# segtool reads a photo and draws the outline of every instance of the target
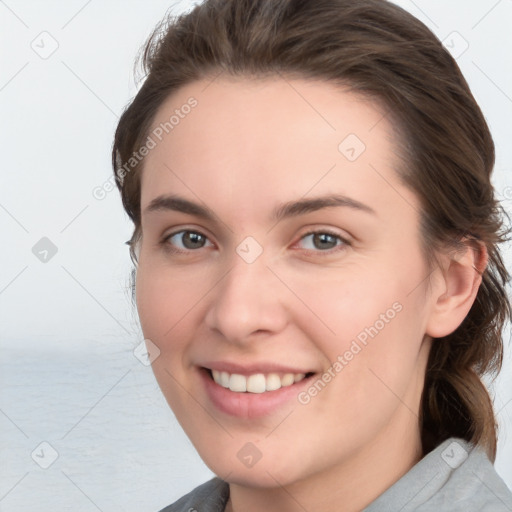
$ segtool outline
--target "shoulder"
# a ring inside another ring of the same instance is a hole
[[[512,512],[512,492],[498,474],[486,454],[481,448],[473,446],[461,439],[451,439],[441,454],[441,457],[449,461],[451,456],[458,450],[460,462],[455,461],[450,468],[447,481],[428,503],[429,507],[424,510],[442,510],[449,506],[449,510],[465,512],[473,511],[486,512]]]
[[[399,510],[404,512],[512,512],[512,493],[497,473],[493,465],[483,450],[470,444],[460,438],[449,438],[419,461],[415,466],[368,507],[364,512],[377,512]]]
[[[216,477],[197,487],[174,503],[164,508],[159,512],[224,512],[226,503],[229,496],[229,485],[224,481]]]

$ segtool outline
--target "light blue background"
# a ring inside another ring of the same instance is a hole
[[[148,34],[171,5],[160,1],[50,1],[0,0],[0,93],[1,123],[0,218],[3,249],[0,253],[0,510],[4,512],[62,510],[87,511],[157,511],[211,476],[175,420],[159,390],[150,369],[139,362],[132,352],[143,339],[130,298],[128,282],[131,265],[125,244],[132,231],[115,189],[98,201],[91,192],[111,178],[110,151],[117,118],[137,90],[133,80],[133,59]],[[457,59],[490,124],[497,147],[495,187],[510,211],[512,204],[512,71],[510,61],[512,46],[512,2],[508,0],[405,0],[397,2],[426,23],[439,37],[453,42],[453,52],[469,47]],[[505,366],[494,392],[501,432],[496,468],[512,489],[512,367],[509,350]],[[57,246],[57,254],[44,264],[35,257],[31,248],[44,236]],[[40,467],[31,456],[43,464],[51,449],[39,443],[47,442],[59,456],[47,470]],[[30,45],[48,50],[58,44],[56,51],[43,60]],[[173,11],[188,9],[192,3],[175,1]]]

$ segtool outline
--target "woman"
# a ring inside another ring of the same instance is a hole
[[[486,122],[454,60],[424,25],[396,5],[378,0],[210,0],[156,30],[144,50],[146,81],[119,121],[114,143],[113,166],[125,209],[135,225],[129,249],[136,264],[136,304],[155,376],[172,410],[206,464],[218,476],[164,510],[169,511],[313,511],[512,510],[512,495],[492,466],[496,452],[496,423],[491,400],[480,377],[499,370],[502,358],[501,330],[511,311],[504,288],[509,278],[498,249],[506,234],[490,181],[495,150]]]

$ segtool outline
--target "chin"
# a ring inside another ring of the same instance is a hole
[[[283,460],[286,455],[274,454],[265,460],[265,455],[251,466],[246,466],[243,461],[243,456],[238,457],[236,453],[232,456],[227,456],[225,451],[222,453],[214,454],[210,452],[206,458],[203,453],[199,452],[200,456],[209,469],[220,478],[230,483],[245,486],[257,488],[274,488],[291,484],[303,478],[300,472],[300,468],[297,461],[289,460]]]
[[[215,473],[221,478],[225,479],[228,483],[246,487],[258,488],[263,489],[277,488],[288,485],[296,481],[290,474],[285,478],[282,474],[273,472],[260,467],[260,471],[253,472],[256,468],[252,468],[252,470],[234,470],[223,478],[221,474]]]

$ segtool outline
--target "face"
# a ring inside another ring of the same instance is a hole
[[[142,232],[136,286],[137,305],[144,336],[161,351],[152,366],[159,385],[175,415],[208,467],[228,481],[260,486],[285,485],[348,466],[368,450],[383,456],[405,441],[418,439],[418,410],[430,340],[425,334],[431,305],[426,284],[427,269],[420,247],[418,198],[398,181],[393,129],[380,108],[364,98],[325,82],[278,78],[259,80],[217,78],[185,85],[161,106],[152,125],[153,146],[144,163],[141,194]]]

